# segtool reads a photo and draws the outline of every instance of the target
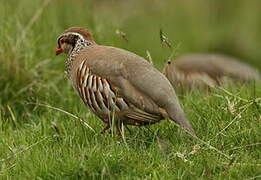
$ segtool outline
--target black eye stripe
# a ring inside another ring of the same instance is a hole
[[[79,37],[76,35],[69,35],[64,39],[64,43],[71,44],[71,45],[75,45],[75,44],[77,41]]]
[[[58,44],[62,43],[66,43],[74,46],[79,39],[81,39],[82,41],[83,38],[76,34],[65,34],[61,36],[58,38]],[[60,40],[63,38],[64,38],[64,40]]]

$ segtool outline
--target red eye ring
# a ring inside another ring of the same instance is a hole
[[[65,42],[65,38],[62,37],[60,40],[61,43],[64,43]]]

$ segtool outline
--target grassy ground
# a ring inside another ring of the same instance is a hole
[[[94,115],[87,111],[71,87],[64,74],[64,57],[55,57],[56,37],[68,26],[84,26],[93,31],[98,43],[115,46],[130,50],[146,58],[146,49],[150,52],[156,67],[160,69],[171,54],[177,55],[189,52],[221,52],[241,58],[260,69],[261,15],[259,0],[246,1],[242,0],[220,1],[197,0],[179,1],[121,1],[41,0],[0,0],[0,87],[0,179],[148,179],[261,179],[261,160],[260,156],[261,134],[260,100],[261,84],[239,84],[221,89],[213,89],[213,93],[207,94],[197,91],[178,94],[187,115],[194,127],[199,138],[192,138],[170,122],[166,121],[146,128],[130,128],[130,132],[125,130],[125,139],[98,133],[103,125]],[[172,42],[174,51],[160,45],[159,28],[162,28]],[[128,34],[129,43],[114,33],[118,29]],[[85,123],[92,127],[93,132]]]

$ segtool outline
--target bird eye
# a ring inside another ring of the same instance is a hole
[[[60,41],[62,43],[66,42],[65,41],[65,38],[61,38]]]

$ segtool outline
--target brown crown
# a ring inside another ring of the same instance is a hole
[[[95,41],[90,31],[81,27],[72,27],[64,31],[64,33],[72,32],[81,34],[86,40],[93,42],[95,42]]]

